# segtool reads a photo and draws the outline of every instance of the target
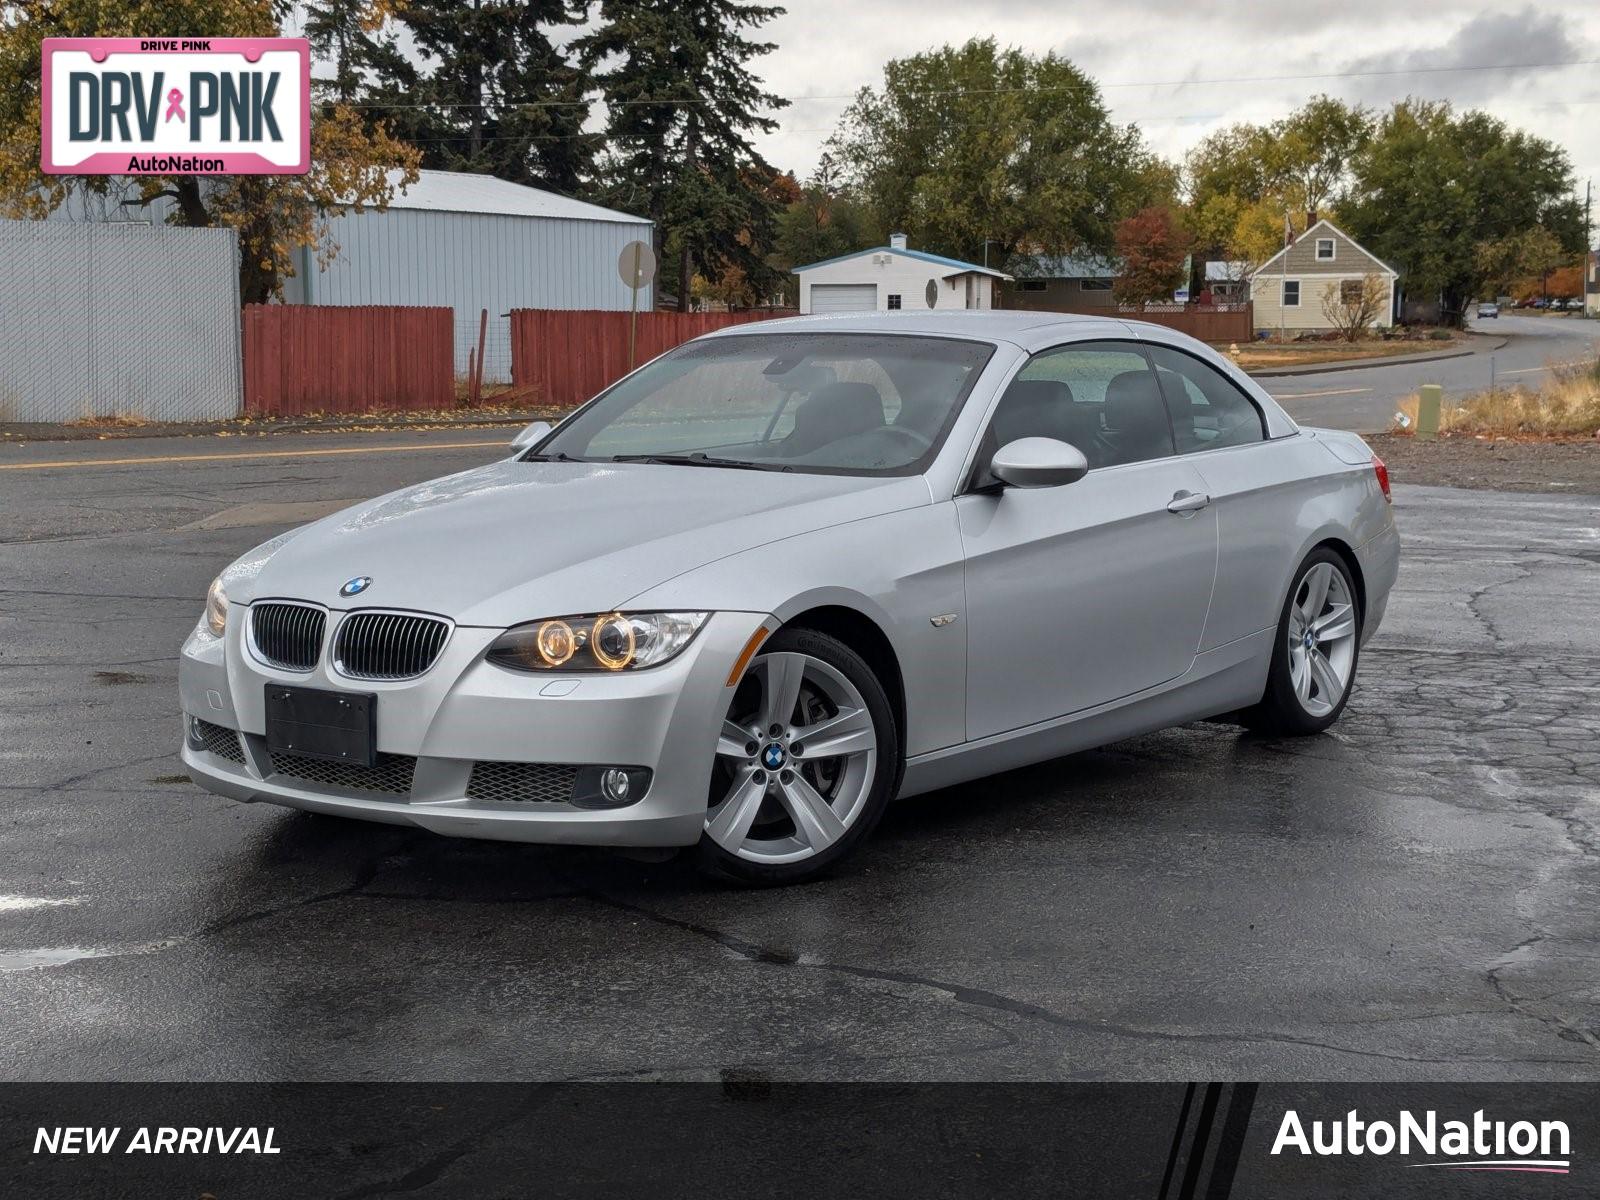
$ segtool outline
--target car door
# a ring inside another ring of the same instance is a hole
[[[1197,653],[1216,575],[1217,523],[1197,470],[1175,452],[1171,425],[1152,366],[1137,342],[1103,341],[1070,344],[1040,353],[1023,366],[997,405],[979,449],[974,478],[956,502],[965,556],[968,660],[967,731],[971,741],[1088,709],[1172,680],[1189,669]],[[986,466],[998,446],[1031,435],[1070,442],[1084,453],[1091,470],[1074,484],[1036,490],[994,486]]]
[[[1320,478],[1308,475],[1295,445],[1268,442],[1263,412],[1243,390],[1213,365],[1178,347],[1151,342],[1146,344],[1171,414],[1177,450],[1200,472],[1219,526],[1218,579],[1201,650],[1212,649],[1277,623],[1284,578],[1293,566],[1302,531],[1293,517],[1326,486]]]

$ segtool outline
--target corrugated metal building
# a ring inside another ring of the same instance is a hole
[[[393,196],[387,210],[346,214],[329,220],[330,235],[339,252],[326,269],[319,269],[314,249],[299,252],[295,277],[285,280],[285,302],[327,305],[441,305],[455,309],[457,372],[466,373],[469,351],[476,345],[480,310],[489,310],[485,379],[510,379],[509,311],[513,308],[628,310],[631,297],[617,270],[621,249],[632,240],[652,241],[651,221],[487,175],[423,170],[415,184]],[[134,190],[127,185],[104,197],[77,193],[51,216],[56,221],[163,224],[170,210],[170,200],[144,206],[121,204]],[[645,288],[637,298],[641,312],[654,308],[653,288]]]
[[[510,341],[505,315],[513,308],[628,310],[631,297],[616,268],[622,248],[632,240],[651,241],[651,224],[648,220],[489,176],[424,170],[415,184],[394,196],[385,212],[348,213],[329,222],[338,254],[325,270],[319,270],[312,250],[303,253],[296,277],[285,282],[287,302],[340,305],[447,305],[455,308],[457,371],[466,372],[469,352],[476,344],[480,309],[490,312],[484,377],[494,380],[510,379]],[[653,290],[640,289],[640,311],[653,309]]]

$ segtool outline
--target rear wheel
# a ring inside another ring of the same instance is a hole
[[[1247,725],[1260,731],[1291,735],[1307,735],[1323,732],[1337,720],[1349,698],[1358,660],[1361,613],[1354,584],[1344,558],[1325,546],[1310,553],[1297,571],[1282,610],[1266,690],[1260,703],[1245,714]]]
[[[872,670],[857,653],[833,637],[806,629],[785,629],[772,637],[734,692],[717,745],[705,829],[695,855],[700,866],[719,877],[766,885],[796,883],[824,873],[862,842],[882,816],[898,773],[898,741],[888,698]]]

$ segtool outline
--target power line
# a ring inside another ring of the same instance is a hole
[[[1046,88],[969,88],[931,89],[915,93],[923,97],[1031,94],[1102,90],[1107,88],[1178,87],[1369,78],[1489,71],[1547,70],[1600,65],[1600,58],[1539,63],[1479,64],[1267,75],[1154,80],[1085,81]],[[508,103],[499,101],[397,104],[359,103],[349,105],[356,110],[396,111],[414,109],[525,108],[590,107],[596,102],[589,99],[523,101]],[[713,103],[705,98],[610,100],[606,107],[686,107]],[[856,99],[860,91],[846,94],[817,94],[780,98],[788,105],[817,101],[842,101]]]

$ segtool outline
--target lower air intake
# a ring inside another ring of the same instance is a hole
[[[194,726],[206,752],[243,766],[245,759],[239,734],[235,731],[207,721],[195,719]]]
[[[578,767],[556,764],[479,761],[474,764],[466,792],[468,797],[474,800],[531,803],[567,803],[571,801],[578,772]]]
[[[409,795],[416,763],[416,757],[380,753],[374,766],[368,767],[363,765],[275,752],[271,757],[273,773],[324,786],[399,796]]]

